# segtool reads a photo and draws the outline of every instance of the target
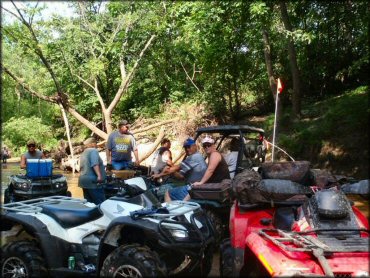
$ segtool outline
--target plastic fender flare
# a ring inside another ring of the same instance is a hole
[[[251,233],[247,236],[245,241],[246,245],[246,250],[248,250],[249,251],[245,253],[250,255],[248,256],[254,255],[255,257],[268,273],[272,276],[273,276],[274,272],[274,270],[270,264],[266,259],[264,255],[264,251],[261,250],[261,243],[263,248],[266,241],[259,236],[257,231]],[[249,258],[244,258],[245,263],[248,259]]]
[[[158,223],[153,222],[145,219],[140,219],[134,220],[129,216],[123,216],[115,219],[111,222],[105,231],[99,246],[97,262],[98,262],[97,269],[98,273],[99,273],[105,259],[110,253],[114,249],[118,247],[117,240],[120,236],[123,229],[131,228],[135,229],[144,233],[145,240],[152,239],[158,239],[162,238],[159,231],[158,227]]]
[[[9,212],[1,216],[2,228],[7,220],[11,223],[18,224],[22,225],[25,228],[26,232],[38,239],[39,241],[42,252],[49,268],[60,267],[63,263],[57,260],[63,256],[63,254],[58,254],[58,252],[61,252],[58,243],[61,243],[53,236],[52,236],[48,230],[47,226],[35,217],[27,215],[23,215],[15,213]]]

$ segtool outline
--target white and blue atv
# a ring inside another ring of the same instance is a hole
[[[214,231],[208,219],[198,204],[190,202],[173,202],[162,205],[150,190],[143,190],[137,184],[133,185],[125,184],[125,191],[118,196],[108,199],[98,206],[84,200],[63,196],[53,196],[6,204],[1,207],[1,277],[10,277],[75,276],[80,275],[96,277],[138,277],[183,275],[205,276],[211,271],[214,243]]]

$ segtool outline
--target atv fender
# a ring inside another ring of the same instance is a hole
[[[153,222],[145,219],[140,219],[134,220],[129,216],[123,216],[115,219],[110,223],[105,232],[100,244],[98,252],[98,270],[99,272],[105,259],[110,253],[113,249],[117,248],[120,244],[118,240],[121,238],[121,235],[126,233],[132,236],[135,236],[135,239],[140,240],[133,243],[142,243],[153,240],[157,241],[162,238],[159,232],[158,227],[158,223]]]
[[[59,260],[65,255],[65,246],[62,241],[55,237],[50,234],[46,225],[40,221],[36,218],[31,216],[13,213],[7,213],[1,216],[1,231],[3,231],[7,228],[11,228],[13,225],[17,224],[21,225],[25,228],[26,232],[37,239],[40,245],[42,252],[47,264],[50,269],[64,266],[63,265],[63,260]]]

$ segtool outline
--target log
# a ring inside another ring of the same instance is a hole
[[[135,130],[132,130],[132,132],[134,135],[137,134],[142,133],[154,128],[164,125],[172,123],[178,121],[178,119],[176,118],[168,120],[161,121],[161,122],[150,125],[144,128],[139,129]]]
[[[142,163],[144,161],[156,150],[160,143],[163,138],[164,138],[165,134],[165,129],[163,125],[160,130],[159,134],[155,141],[152,145],[150,149],[144,154],[140,157],[139,155],[139,162]]]
[[[177,157],[173,159],[173,163],[176,164],[177,164],[178,160],[179,162],[181,158],[182,159],[185,155],[186,154],[185,151],[181,151]]]
[[[129,131],[134,135],[135,138],[136,134],[138,134],[143,133],[147,131],[155,128],[158,127],[172,123],[177,121],[179,119],[175,118],[174,119],[166,120],[150,125],[144,128]],[[107,140],[104,140],[98,143],[97,144],[98,147],[102,147],[106,144]],[[147,158],[146,156],[144,160]],[[151,152],[149,155],[150,156]]]

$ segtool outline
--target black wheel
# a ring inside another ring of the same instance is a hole
[[[233,260],[234,260],[233,255],[233,251],[231,246],[230,239],[227,238],[222,241],[220,245],[220,262],[219,267],[220,277],[230,277],[234,274],[232,272]]]
[[[72,197],[72,195],[70,191],[66,191],[66,196],[68,197]]]
[[[18,241],[10,243],[3,248],[1,263],[1,277],[5,278],[10,277],[44,277],[48,275],[48,272],[44,262],[45,261],[42,257],[40,249],[32,242],[28,241]]]
[[[215,245],[218,246],[223,238],[225,233],[224,230],[224,226],[222,221],[219,215],[218,215],[213,211],[207,208],[202,209],[204,210],[214,229],[215,233]]]
[[[147,277],[166,276],[166,269],[164,264],[160,260],[157,254],[146,246],[132,245],[127,245],[125,246],[121,246],[113,251],[105,260],[101,269],[100,276],[105,277]]]

